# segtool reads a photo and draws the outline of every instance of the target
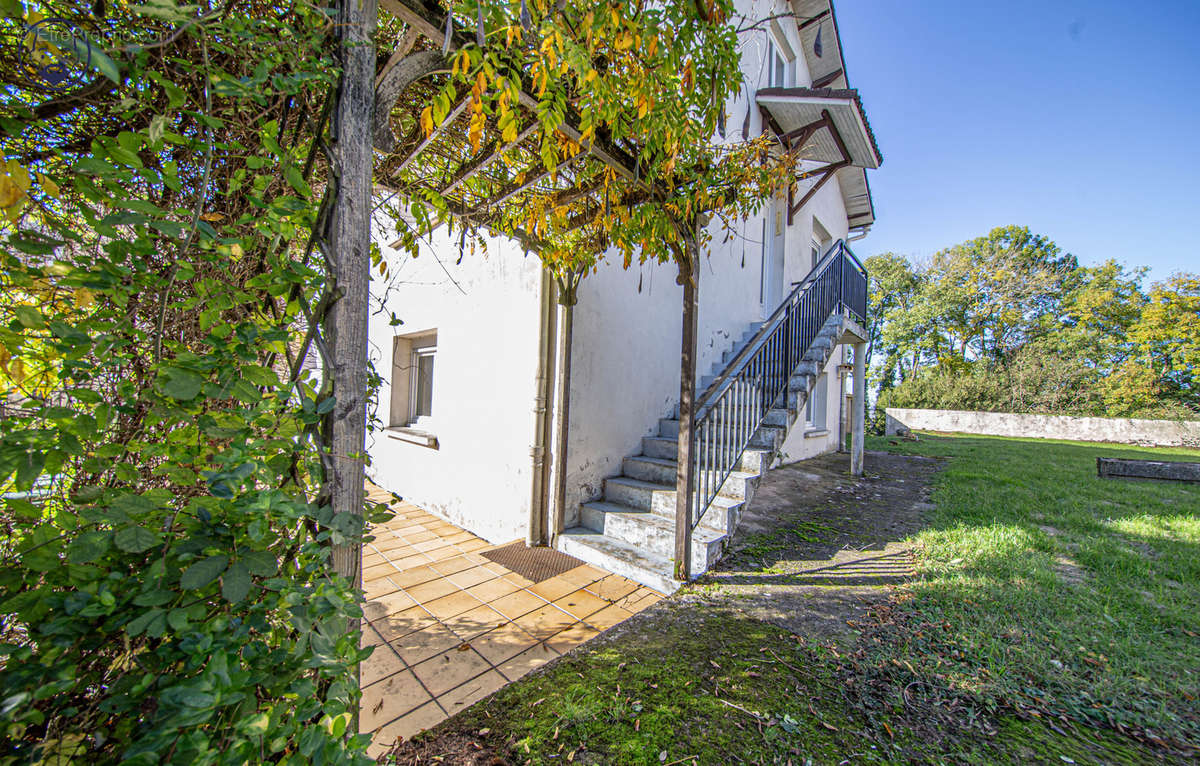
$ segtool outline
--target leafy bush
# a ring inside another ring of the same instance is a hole
[[[111,19],[99,30],[126,44],[112,59],[95,46],[96,84],[61,98],[6,72],[9,98],[0,117],[5,165],[3,283],[0,292],[0,375],[7,406],[0,420],[0,521],[7,532],[0,546],[0,763],[365,763],[366,737],[346,735],[359,706],[353,666],[370,652],[357,646],[360,593],[330,572],[330,547],[363,538],[362,519],[321,502],[323,421],[335,404],[320,376],[306,369],[307,338],[331,289],[321,257],[305,244],[317,220],[321,157],[313,142],[322,134],[321,107],[337,76],[325,11],[298,3],[249,2],[233,13],[175,10],[171,3],[149,6],[153,15]],[[80,28],[95,28],[96,21],[81,15]]]

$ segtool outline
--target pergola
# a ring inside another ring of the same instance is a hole
[[[348,511],[361,507],[364,475],[366,338],[371,206],[377,190],[433,201],[433,206],[465,228],[501,232],[542,257],[557,283],[559,300],[565,307],[560,344],[570,346],[571,308],[582,272],[554,261],[550,238],[599,254],[609,245],[601,214],[617,206],[630,207],[665,195],[641,177],[636,146],[618,144],[599,131],[588,137],[579,114],[568,104],[554,130],[564,158],[550,171],[541,157],[544,123],[538,116],[539,99],[522,85],[515,100],[516,130],[507,130],[472,108],[472,94],[463,94],[435,124],[422,126],[413,116],[437,98],[457,51],[474,41],[447,20],[444,9],[425,0],[378,0],[380,9],[404,22],[406,30],[379,73],[372,38],[376,25],[376,0],[338,4],[344,74],[334,117],[339,189],[333,212],[332,258],[337,266],[339,299],[331,308],[328,321],[337,405],[332,431],[334,508]],[[683,238],[693,246],[676,256],[685,293],[680,416],[686,424],[695,392],[697,250],[694,237]],[[339,572],[357,581],[360,556],[358,547],[335,548],[334,563]],[[565,420],[570,354],[566,354],[560,380],[560,420]],[[513,210],[546,211],[535,228],[513,220]],[[681,539],[691,537],[686,512],[680,515]],[[690,220],[679,219],[685,232],[695,226],[695,212]],[[680,466],[692,463],[681,453]],[[679,494],[685,504],[691,492]],[[689,439],[681,438],[683,454]]]
[[[644,179],[637,140],[619,140],[590,125],[569,100],[547,120],[544,104],[523,80],[516,85],[507,121],[486,114],[471,91],[447,98],[444,86],[460,52],[488,35],[481,5],[470,36],[438,4],[426,0],[348,0],[337,4],[343,74],[333,119],[338,193],[334,204],[331,246],[339,297],[327,315],[337,405],[331,427],[333,459],[332,502],[339,512],[362,507],[366,396],[365,375],[371,204],[379,190],[429,205],[437,214],[469,230],[489,230],[512,238],[540,256],[555,281],[563,313],[560,347],[558,455],[564,454],[570,365],[571,307],[584,269],[560,257],[563,245],[598,256],[610,247],[610,211],[657,203],[667,212],[677,237],[670,244],[683,289],[675,559],[678,578],[689,573],[694,474],[692,461],[699,273],[698,225],[705,210],[669,202],[681,189]],[[827,101],[820,117],[803,126],[781,126],[771,117],[784,152],[762,150],[761,159],[794,169],[799,153],[823,150],[817,131],[826,130],[839,154],[808,174],[824,174],[792,210],[797,209],[840,168],[855,164],[858,144],[846,147],[846,95],[807,94]],[[404,30],[380,70],[373,38],[379,8],[404,23]],[[335,568],[352,579],[358,580],[360,549],[348,546],[334,551]],[[559,459],[558,508],[563,506],[565,461]],[[547,141],[555,142],[557,161],[547,162],[542,155]],[[531,532],[531,541],[546,542],[545,526]],[[797,94],[775,94],[792,102]],[[759,104],[773,114],[776,105]]]

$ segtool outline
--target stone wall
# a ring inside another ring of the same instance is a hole
[[[1015,437],[1122,443],[1149,446],[1175,446],[1200,447],[1200,421],[1153,420],[966,411],[886,408],[886,433],[891,435],[902,429]]]

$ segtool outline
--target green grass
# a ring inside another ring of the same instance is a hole
[[[929,527],[918,534],[920,575],[904,608],[908,620],[944,627],[887,649],[905,654],[921,671],[943,677],[953,685],[1004,701],[1064,712],[1075,717],[1148,730],[1151,734],[1200,744],[1200,503],[1200,486],[1171,482],[1098,479],[1094,462],[1098,456],[1198,460],[1200,451],[1178,449],[1146,449],[1109,445],[980,437],[922,437],[918,442],[873,439],[867,446],[907,454],[951,458],[936,481]]]
[[[1200,452],[994,438],[922,436],[918,443],[873,439],[870,448],[949,459],[935,482],[928,525],[915,536],[919,576],[861,632],[858,647],[848,653],[740,615],[736,602],[696,588],[692,598],[672,600],[471,708],[427,736],[466,735],[515,763],[659,764],[1020,763],[1185,763],[1181,751],[1149,746],[1156,738],[1179,747],[1200,745],[1200,636],[1200,488],[1181,484],[1101,480],[1095,477],[1096,455],[1197,458]]]

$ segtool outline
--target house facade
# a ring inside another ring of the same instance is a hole
[[[570,310],[538,259],[511,241],[493,238],[472,249],[441,229],[415,259],[390,247],[387,222],[380,222],[374,237],[389,263],[389,276],[373,282],[369,354],[381,381],[374,411],[376,429],[368,436],[369,475],[376,483],[495,543],[521,539],[549,544],[662,590],[669,590],[678,423],[683,292],[675,264],[646,263],[623,269],[620,258],[604,259],[580,281]],[[715,232],[699,273],[695,368],[698,395],[726,380],[729,364],[741,362],[780,324],[781,305],[831,280],[831,269],[858,274],[844,243],[865,236],[875,218],[865,172],[881,161],[856,92],[849,89],[833,7],[827,0],[738,2],[740,13],[763,23],[743,36],[744,89],[726,104],[726,141],[767,132],[804,153],[793,186],[780,190],[755,217],[737,223],[731,236]],[[693,573],[715,560],[743,504],[751,501],[756,472],[843,447],[853,405],[848,399],[849,344],[862,341],[862,314],[835,300],[830,317],[818,317],[821,331],[796,356],[795,383],[762,407],[748,442],[718,479],[717,513],[706,514],[692,535]]]

